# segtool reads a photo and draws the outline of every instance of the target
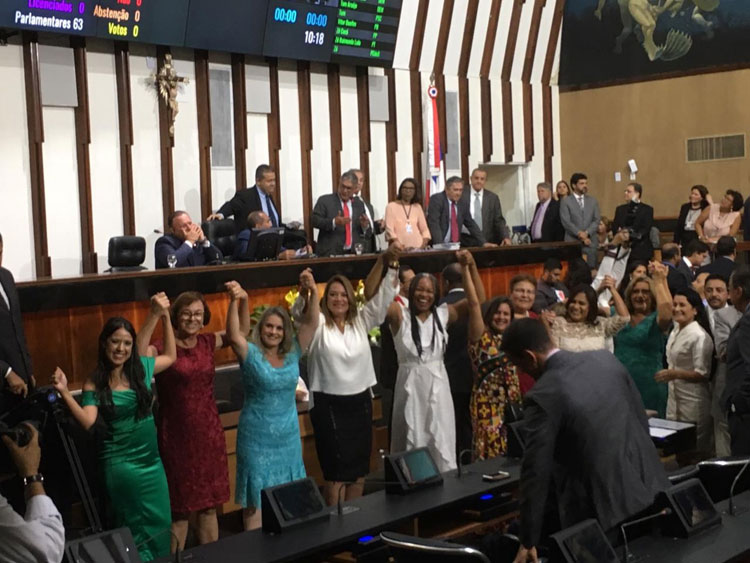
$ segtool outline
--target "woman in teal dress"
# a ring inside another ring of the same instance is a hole
[[[295,338],[288,315],[283,309],[272,307],[265,311],[255,326],[249,343],[240,329],[239,314],[248,315],[246,305],[238,315],[238,303],[247,295],[236,282],[228,282],[227,287],[231,301],[227,316],[227,336],[241,366],[245,398],[239,421],[236,447],[237,461],[235,501],[243,507],[243,522],[246,530],[258,528],[261,524],[260,493],[262,489],[303,478],[307,475],[303,463],[295,395],[299,374],[300,345],[307,347],[312,336],[301,332],[299,342]]]
[[[110,318],[103,328],[99,338],[99,355],[96,369],[83,385],[82,406],[78,404],[68,389],[66,375],[58,367],[52,379],[54,386],[61,394],[76,420],[87,430],[95,423],[100,412],[108,429],[99,449],[99,461],[107,496],[112,528],[128,527],[132,533],[142,561],[149,561],[169,554],[171,514],[167,481],[158,450],[156,430],[151,409],[153,398],[151,387],[153,375],[169,367],[176,359],[175,340],[168,314],[169,302],[165,294],[161,293],[153,297],[149,315],[138,337],[131,323],[120,317]],[[164,354],[155,357],[140,357],[138,351],[139,347],[145,348],[159,319],[163,320],[164,340]]]
[[[666,333],[672,325],[672,298],[667,283],[667,265],[652,263],[652,279],[645,276],[635,277],[628,286],[625,293],[625,302],[631,315],[630,322],[614,337],[615,356],[625,365],[639,390],[646,409],[656,411],[661,418],[665,417],[668,391],[666,383],[657,383],[654,378],[655,374],[664,368],[664,355],[666,343]]]

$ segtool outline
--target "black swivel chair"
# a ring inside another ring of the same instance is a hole
[[[231,259],[234,251],[237,239],[234,221],[231,219],[225,219],[221,220],[207,221],[202,223],[202,229],[207,239],[222,252],[225,260]]]
[[[110,267],[106,272],[120,272],[145,270],[146,268],[140,265],[145,261],[145,247],[146,243],[144,237],[132,236],[119,236],[110,238],[108,246],[108,262]]]
[[[718,502],[729,498],[733,482],[750,458],[746,456],[731,456],[729,457],[720,457],[702,461],[697,464],[698,477],[713,501]],[[747,468],[740,477],[734,490],[734,494],[736,495],[750,488],[750,468]]]
[[[489,558],[479,551],[470,547],[439,540],[420,538],[392,532],[381,532],[380,537],[387,546],[393,558],[396,563],[458,563],[463,562],[472,563],[490,563]]]

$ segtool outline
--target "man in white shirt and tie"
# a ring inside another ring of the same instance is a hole
[[[583,246],[582,250],[588,264],[592,268],[597,268],[597,252],[598,238],[596,234],[600,218],[599,206],[597,200],[588,194],[588,183],[586,175],[581,173],[574,173],[571,178],[571,188],[573,193],[569,196],[562,199],[560,203],[560,217],[565,233],[564,240],[569,241],[579,241]]]
[[[463,198],[468,205],[472,218],[482,232],[486,242],[506,245],[511,243],[505,220],[502,213],[502,207],[498,196],[494,193],[485,189],[487,178],[487,171],[477,168],[472,171],[470,179],[470,187],[464,189]],[[462,243],[466,246],[480,246],[480,241],[471,239],[467,229],[462,229]]]
[[[374,236],[383,232],[383,220],[374,220],[375,215],[373,207],[370,202],[364,199],[361,192],[364,185],[364,173],[359,169],[351,169],[350,171],[357,176],[357,183],[352,198],[357,199],[363,203],[371,231],[363,236],[362,244],[364,253],[373,252],[377,250],[377,240]]]

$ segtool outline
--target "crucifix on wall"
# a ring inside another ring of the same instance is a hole
[[[179,104],[177,99],[179,84],[189,84],[189,78],[178,75],[173,63],[171,54],[167,53],[164,57],[164,61],[161,67],[156,74],[152,75],[153,80],[159,94],[163,99],[167,107],[169,123],[169,131],[170,137],[174,138],[174,125],[176,117],[179,112]]]

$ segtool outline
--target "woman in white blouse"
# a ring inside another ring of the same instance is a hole
[[[358,312],[351,283],[343,275],[334,275],[327,283],[323,298],[319,301],[316,283],[309,268],[300,275],[301,294],[295,306],[295,321],[299,332],[312,331],[313,335],[309,348],[308,370],[312,409],[310,415],[315,434],[317,453],[325,480],[324,495],[329,505],[336,504],[340,498],[352,499],[362,495],[364,476],[368,473],[372,443],[372,398],[370,389],[376,382],[368,335],[369,330],[383,323],[389,306],[398,292],[398,258],[401,248],[400,244],[393,244],[376,262],[368,277],[366,285],[377,288],[370,300]],[[388,271],[384,279],[382,273],[387,264]]]
[[[673,318],[675,325],[668,339],[666,350],[668,368],[656,373],[654,379],[658,382],[668,382],[667,419],[691,422],[696,423],[697,441],[697,453],[703,457],[711,456],[713,448],[713,429],[711,415],[711,397],[709,386],[712,365],[713,345],[707,318],[700,296],[693,290],[688,289],[677,291],[673,298]]]

